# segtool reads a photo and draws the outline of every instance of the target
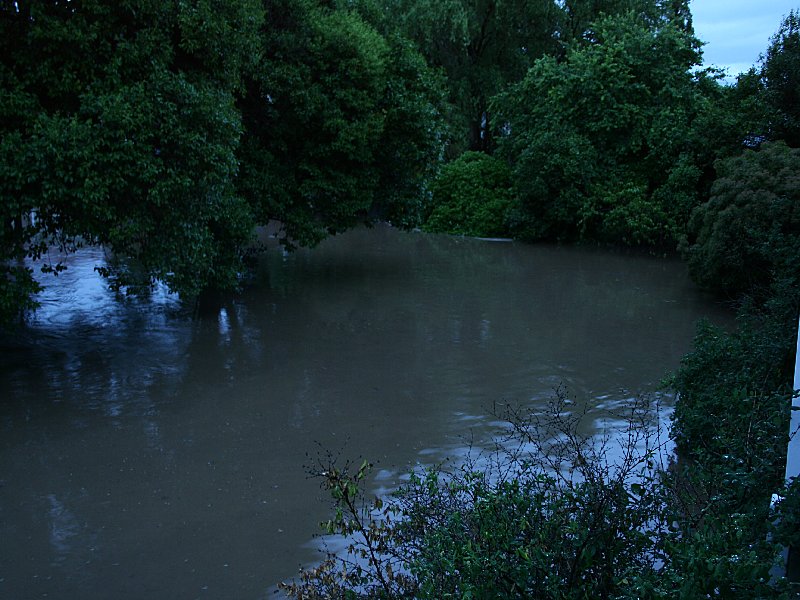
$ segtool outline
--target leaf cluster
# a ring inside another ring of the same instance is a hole
[[[499,159],[483,153],[466,152],[457,159],[445,165],[431,187],[432,196],[430,206],[430,213],[424,224],[424,229],[433,232],[484,237],[502,236],[507,230],[508,212],[512,203],[512,192],[511,173],[506,163]]]

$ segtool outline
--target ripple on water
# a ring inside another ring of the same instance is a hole
[[[92,269],[106,258],[94,247],[67,258],[68,269],[57,278],[46,276],[41,308],[19,339],[0,343],[0,451],[0,540],[0,564],[8,565],[3,592],[12,597],[178,597],[207,585],[208,597],[258,597],[267,584],[289,576],[297,566],[320,558],[310,537],[329,516],[324,495],[305,475],[303,454],[318,441],[338,449],[347,438],[346,454],[377,461],[373,489],[382,495],[408,479],[409,470],[443,462],[448,470],[472,460],[470,452],[495,448],[491,437],[508,429],[492,409],[507,403],[545,415],[545,404],[566,381],[574,412],[595,404],[611,410],[675,366],[691,342],[695,319],[709,309],[691,296],[684,268],[664,270],[664,262],[601,252],[457,240],[378,228],[334,237],[316,248],[271,260],[265,281],[209,312],[186,312],[177,298],[158,287],[148,300],[118,299]],[[606,424],[590,416],[586,431],[591,435]]]

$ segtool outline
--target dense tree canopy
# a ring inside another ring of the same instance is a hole
[[[300,243],[315,243],[327,234],[351,226],[360,213],[365,213],[371,206],[371,191],[378,182],[373,152],[381,136],[383,120],[379,105],[383,95],[389,49],[384,39],[354,13],[321,9],[310,2],[272,0],[267,3],[267,24],[263,37],[264,58],[257,68],[243,105],[243,114],[248,132],[242,151],[244,170],[241,187],[259,213],[260,221],[275,217],[283,222],[290,237]]]
[[[393,25],[403,34],[416,42],[432,65],[442,69],[448,78],[449,99],[452,105],[451,123],[454,138],[451,153],[455,155],[467,149],[487,151],[492,147],[491,117],[488,113],[489,100],[509,83],[518,81],[537,57],[556,52],[558,48],[556,33],[559,8],[554,0],[383,0],[383,5],[394,14]]]
[[[565,51],[570,43],[577,41],[589,41],[595,38],[595,23],[600,17],[618,15],[632,11],[652,24],[660,22],[669,22],[692,34],[692,20],[687,0],[564,0],[559,3],[561,8],[557,35]]]
[[[309,245],[360,222],[383,218],[404,226],[417,226],[433,214],[447,219],[429,227],[451,231],[504,233],[530,239],[577,239],[626,244],[672,246],[685,234],[691,212],[707,200],[716,175],[713,164],[771,139],[797,146],[797,90],[798,16],[791,12],[771,42],[760,67],[741,77],[736,86],[722,86],[713,72],[697,70],[701,55],[686,0],[306,0],[186,1],[35,0],[0,3],[0,259],[0,314],[5,318],[28,306],[37,287],[25,257],[44,258],[44,270],[59,271],[64,254],[83,244],[104,245],[116,258],[102,269],[113,285],[133,290],[160,280],[189,297],[207,288],[235,288],[255,226],[278,220],[286,246]],[[469,154],[440,172],[443,157],[457,159],[467,147],[495,155],[491,161]],[[491,178],[510,169],[512,188]]]
[[[375,207],[403,222],[405,209],[411,210],[440,153],[438,110],[441,92],[421,57],[400,38],[386,39],[354,11],[328,9],[304,0],[271,0],[266,3],[268,25],[262,37],[264,58],[255,70],[242,105],[246,133],[240,154],[243,166],[240,186],[262,223],[274,218],[282,222],[287,243],[311,244],[368,218]]]
[[[789,277],[794,285],[800,278],[800,247],[797,242],[800,231],[800,149],[790,149],[784,142],[766,143],[758,150],[748,150],[744,154],[717,162],[718,178],[713,186],[710,199],[695,209],[689,228],[690,240],[686,251],[691,272],[695,280],[705,287],[733,294],[759,291],[762,295],[776,278]]]
[[[118,260],[102,271],[114,284],[132,290],[160,279],[176,292],[191,296],[208,287],[234,287],[255,225],[281,219],[287,243],[312,244],[329,234],[384,213],[401,222],[411,221],[441,152],[440,84],[414,48],[401,38],[386,39],[355,12],[312,0],[116,2],[104,0],[51,1],[0,2],[0,223],[0,311],[5,319],[31,304],[30,294],[37,289],[30,268],[19,261],[58,246],[60,253],[47,255],[45,269],[59,271],[64,254],[84,244],[106,245]]]
[[[535,61],[542,56],[554,56],[561,60],[570,44],[593,39],[593,21],[604,15],[614,15],[632,11],[652,21],[670,20],[691,31],[691,20],[687,0],[377,0],[390,15],[387,26],[393,27],[416,42],[431,64],[442,69],[446,73],[452,110],[450,116],[452,143],[449,154],[453,157],[466,150],[494,151],[494,116],[489,109],[491,98],[522,78]]]
[[[699,62],[697,39],[672,21],[652,22],[639,13],[630,12],[596,21],[591,42],[573,44],[562,61],[550,56],[540,59],[519,84],[511,89],[494,103],[509,133],[501,139],[501,154],[512,163],[519,195],[518,234],[533,238],[587,238],[639,244],[657,244],[673,240],[682,217],[694,201],[695,186],[700,174],[693,157],[692,128],[701,106],[696,77],[689,70]]]
[[[172,289],[193,294],[206,285],[229,285],[238,270],[238,250],[249,236],[249,209],[232,186],[237,167],[235,151],[242,130],[234,102],[244,71],[257,51],[257,32],[263,16],[255,0],[233,4],[216,2],[3,2],[0,6],[0,76],[3,92],[0,102],[0,184],[3,257],[20,259],[27,254],[37,257],[54,243],[66,252],[81,244],[103,244],[131,260],[116,274],[119,285],[138,283],[136,272],[167,282]],[[5,267],[0,279],[4,313],[32,287],[29,269]]]

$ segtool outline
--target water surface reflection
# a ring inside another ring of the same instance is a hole
[[[727,317],[693,289],[680,262],[587,249],[522,246],[399,232],[381,226],[327,240],[318,249],[286,255],[277,250],[266,255],[254,286],[211,312],[195,315],[161,289],[149,301],[117,300],[91,272],[103,255],[90,250],[70,258],[70,268],[51,284],[29,329],[0,343],[0,596],[108,598],[263,597],[268,587],[317,557],[310,541],[328,507],[302,467],[317,443],[377,462],[375,489],[391,489],[412,464],[434,462],[463,451],[469,438],[488,443],[498,424],[488,409],[496,401],[536,405],[549,398],[555,386],[564,383],[575,400],[616,408],[640,391],[651,390],[688,349],[698,316]]]

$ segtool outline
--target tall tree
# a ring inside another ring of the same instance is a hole
[[[563,0],[560,4],[560,11],[556,36],[562,48],[558,55],[562,59],[571,43],[583,41],[590,42],[595,38],[594,23],[600,18],[631,12],[635,13],[654,27],[667,23],[676,26],[690,34],[693,34],[692,21],[688,0]]]
[[[520,202],[517,213],[518,235],[536,238],[591,238],[631,244],[673,243],[694,202],[699,174],[691,141],[692,126],[701,106],[696,77],[689,70],[699,62],[698,41],[683,28],[668,21],[655,22],[640,13],[601,18],[592,25],[592,38],[572,44],[562,61],[552,57],[541,58],[518,85],[497,99],[496,105],[508,132],[501,141],[501,153],[513,166]]]
[[[265,4],[267,11],[267,25],[263,31],[264,60],[258,65],[242,106],[247,133],[241,152],[243,169],[240,187],[257,212],[259,221],[278,218],[283,224],[287,239],[299,244],[314,244],[327,235],[344,229],[366,215],[371,203],[371,190],[376,184],[374,153],[382,131],[383,119],[378,107],[386,70],[388,48],[383,38],[352,13],[321,7],[315,2],[300,0],[268,0]]]
[[[554,37],[558,8],[555,0],[383,0],[386,7],[395,17],[400,33],[414,40],[431,65],[443,70],[448,78],[449,98],[454,110],[450,118],[454,133],[453,146],[449,153],[454,156],[467,149],[487,151],[493,147],[492,130],[492,117],[488,110],[490,98],[512,82],[518,81],[536,58],[555,51],[557,43]]]
[[[713,186],[709,200],[695,209],[689,224],[689,238],[685,249],[691,276],[701,286],[734,297],[745,292],[761,298],[775,292],[769,288],[775,281],[784,280],[787,289],[795,289],[800,278],[800,247],[796,241],[800,232],[800,149],[788,147],[783,141],[765,143],[759,148],[716,162],[718,177]]]
[[[782,139],[791,147],[800,147],[800,12],[792,11],[783,20],[777,33],[773,37],[764,57],[760,73],[765,92],[764,97],[774,111],[770,124],[769,138],[774,140]]]
[[[407,213],[422,194],[441,149],[437,83],[422,59],[403,39],[386,39],[354,10],[332,8],[311,0],[266,0],[267,23],[262,32],[264,58],[255,70],[241,105],[246,131],[240,153],[242,170],[238,186],[253,208],[260,223],[274,218],[283,224],[284,243],[309,245],[359,222],[372,220],[379,212],[402,224],[414,218]]]
[[[207,0],[189,2],[76,0],[63,2],[23,1],[0,3],[0,131],[0,219],[3,223],[0,244],[3,258],[41,257],[54,244],[67,253],[81,244],[109,245],[122,260],[114,275],[117,285],[137,285],[163,279],[173,290],[191,294],[208,285],[232,286],[239,268],[239,250],[249,237],[249,209],[231,185],[238,166],[234,154],[242,128],[234,104],[242,73],[257,50],[256,32],[263,17],[257,0],[235,3]],[[0,286],[6,312],[34,287],[29,267],[0,265]],[[60,259],[45,263],[45,269],[61,269]]]

